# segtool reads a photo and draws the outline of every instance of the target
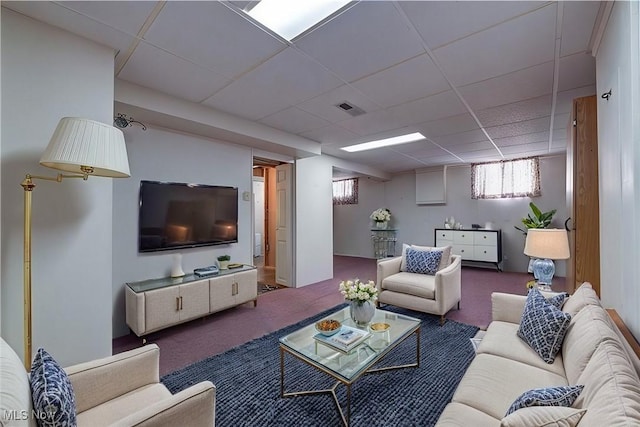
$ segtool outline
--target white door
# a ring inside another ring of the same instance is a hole
[[[260,177],[253,177],[254,223],[254,248],[253,257],[259,257],[263,255],[263,240],[264,234],[265,212],[265,201],[264,203],[265,187],[264,178]]]
[[[293,177],[293,164],[284,164],[276,167],[276,204],[277,208],[276,217],[276,270],[275,275],[276,283],[290,287],[294,287],[293,276],[293,251],[292,244],[293,240],[292,211]]]

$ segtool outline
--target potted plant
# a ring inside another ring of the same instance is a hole
[[[527,215],[527,217],[522,218],[521,221],[525,227],[525,229],[515,226],[514,227],[520,231],[525,235],[527,234],[527,230],[533,228],[547,228],[551,223],[552,219],[555,214],[557,210],[555,209],[547,212],[543,212],[532,202],[530,202],[529,205],[532,212]]]
[[[385,208],[379,208],[372,212],[370,217],[374,222],[377,228],[386,229],[388,221],[390,221],[391,217],[391,213],[389,209]]]
[[[217,257],[219,267],[221,270],[225,270],[228,269],[229,262],[230,260],[230,256],[225,254],[226,255],[221,255]]]

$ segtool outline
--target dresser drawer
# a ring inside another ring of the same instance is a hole
[[[473,233],[474,245],[497,246],[497,232],[486,232],[478,231]]]
[[[436,246],[442,246],[437,242],[448,242],[446,243],[450,245],[453,240],[453,235],[454,231],[452,230],[436,230],[435,235]]]
[[[454,230],[453,235],[453,240],[454,244],[465,245],[473,245],[474,243],[474,236],[473,238],[474,232],[472,231],[462,231]]]
[[[452,253],[461,256],[463,260],[472,260],[474,256],[474,246],[470,245],[454,244],[452,248]]]
[[[492,262],[498,262],[497,246],[487,246],[477,245],[479,246],[474,246],[473,259],[477,261]]]

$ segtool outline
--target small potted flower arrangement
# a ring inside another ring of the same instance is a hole
[[[379,208],[372,212],[370,217],[374,222],[377,228],[384,229],[387,227],[387,223],[391,220],[391,213],[389,209],[385,208]]]
[[[374,304],[378,297],[378,292],[375,283],[371,280],[364,282],[357,279],[344,281],[340,282],[339,289],[345,299],[350,301],[350,315],[352,319],[357,325],[362,326],[368,324],[375,314],[375,306]]]
[[[219,267],[221,270],[225,270],[228,269],[229,262],[230,260],[230,256],[225,254],[226,255],[221,255],[217,257]]]

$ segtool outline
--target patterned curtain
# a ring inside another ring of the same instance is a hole
[[[528,158],[512,160],[508,160],[471,165],[471,179],[472,199],[488,199],[503,198],[526,197],[536,197],[541,195],[540,186],[539,157]]]
[[[333,205],[358,204],[358,178],[352,178],[348,179],[333,181]]]

